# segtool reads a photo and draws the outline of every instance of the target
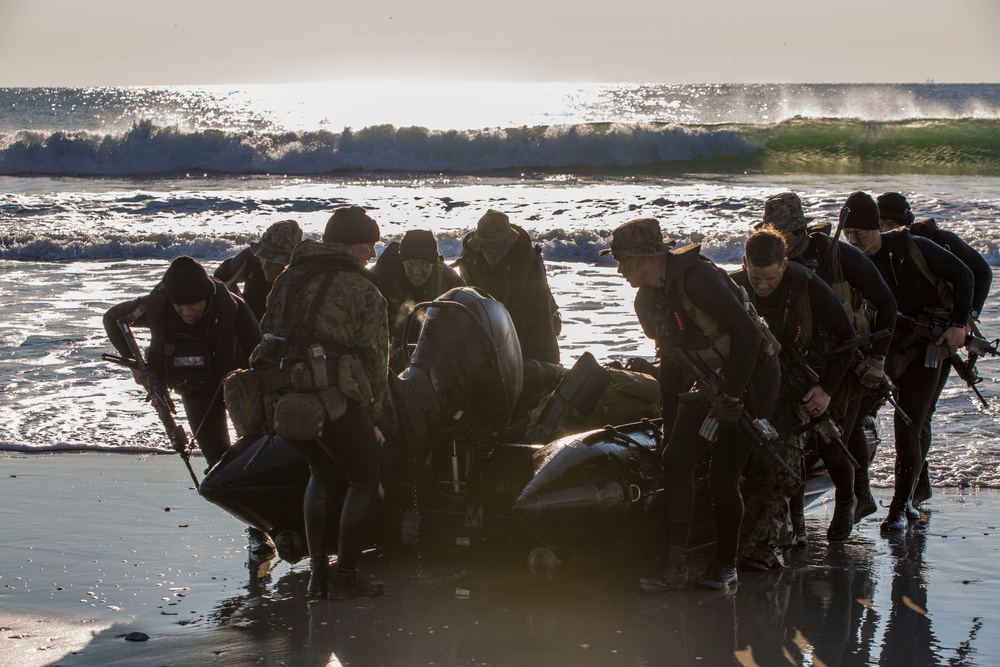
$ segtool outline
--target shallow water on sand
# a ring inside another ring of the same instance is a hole
[[[926,505],[925,521],[890,539],[878,536],[880,513],[867,519],[845,544],[829,546],[823,537],[831,512],[828,501],[806,512],[811,542],[781,571],[743,575],[735,595],[701,590],[645,596],[635,592],[635,578],[652,570],[656,563],[617,554],[597,568],[594,561],[577,560],[553,580],[530,575],[522,545],[480,545],[464,549],[425,545],[405,551],[364,557],[363,572],[387,582],[385,598],[338,603],[306,600],[307,566],[277,562],[254,573],[245,569],[243,525],[194,495],[182,464],[173,457],[86,453],[51,455],[5,455],[0,491],[17,502],[0,509],[5,529],[5,554],[0,564],[0,664],[36,665],[243,664],[326,665],[779,665],[1000,665],[1000,584],[994,563],[1000,543],[997,521],[1000,491],[939,491]],[[123,641],[134,630],[150,635],[147,642]],[[692,572],[699,573],[705,555],[696,554]]]

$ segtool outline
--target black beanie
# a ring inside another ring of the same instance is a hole
[[[210,299],[215,293],[215,284],[201,265],[190,256],[182,256],[175,259],[165,273],[162,279],[162,283],[172,304],[177,305],[190,305],[201,301]]]
[[[432,232],[428,230],[410,230],[405,233],[400,243],[399,258],[403,261],[414,259],[424,260],[432,263],[436,263],[438,258],[438,248],[436,240]]]
[[[326,243],[340,243],[348,245],[363,243],[377,243],[380,238],[380,231],[377,222],[369,216],[363,207],[355,205],[337,208],[327,222],[322,240]]]
[[[847,214],[843,218],[842,224],[845,229],[880,230],[880,219],[878,206],[873,198],[867,193],[859,191],[850,195],[846,201],[843,208],[848,209]]]
[[[907,226],[913,222],[915,217],[906,198],[901,193],[891,192],[880,195],[877,199],[877,204],[881,218],[895,222],[902,225]]]

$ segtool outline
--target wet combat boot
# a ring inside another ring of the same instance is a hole
[[[856,498],[852,494],[847,500],[835,500],[834,509],[834,513],[827,531],[827,537],[829,542],[841,541],[846,540],[852,532],[856,510],[857,502]]]
[[[328,586],[331,575],[331,569],[328,558],[325,556],[321,558],[310,558],[310,577],[307,588],[307,595],[310,597],[325,597],[328,592]]]
[[[346,570],[336,567],[333,576],[329,581],[328,596],[329,600],[346,600],[361,597],[378,597],[384,595],[386,591],[385,585],[380,582],[368,580],[361,577],[356,569]]]
[[[794,495],[790,497],[789,506],[792,526],[791,547],[801,547],[806,545],[808,540],[807,532],[804,515],[804,487]]]
[[[860,522],[863,518],[875,513],[878,509],[878,505],[870,489],[867,472],[859,472],[855,477],[854,494],[857,501],[854,513],[854,523]]]
[[[928,464],[925,462],[922,468],[915,488],[912,497],[912,506],[917,507],[922,503],[932,497],[932,488],[929,481],[929,473]]]
[[[700,586],[720,590],[728,590],[736,587],[738,583],[738,577],[735,565],[723,564],[715,560],[712,560],[702,575],[696,579],[696,583]]]
[[[904,509],[906,517],[908,521],[917,521],[921,519],[921,514],[919,510],[914,506],[913,502],[909,502],[905,505]]]
[[[687,548],[682,546],[669,546],[667,555],[660,568],[655,575],[639,577],[637,584],[641,592],[652,593],[683,589],[687,587],[689,582],[689,577],[687,565]]]
[[[898,501],[894,499],[890,504],[888,513],[886,517],[882,522],[880,528],[881,532],[891,532],[904,530],[907,526],[907,520],[905,508],[907,503]]]

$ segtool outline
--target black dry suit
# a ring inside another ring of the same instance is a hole
[[[223,261],[213,273],[213,277],[229,285],[231,291],[243,298],[251,309],[258,321],[262,318],[266,307],[266,300],[272,286],[267,280],[260,260],[253,252],[251,248],[246,248],[238,254]],[[242,282],[244,286],[241,292],[237,284]]]
[[[924,308],[951,308],[950,324],[954,327],[964,327],[969,317],[973,293],[973,275],[960,259],[927,239],[912,236],[906,229],[881,234],[882,246],[871,258],[894,294],[900,314],[918,317]],[[886,369],[898,386],[898,404],[911,420],[912,424],[905,423],[897,411],[894,417],[895,448],[896,452],[894,494],[889,514],[900,513],[912,495],[930,443],[929,433],[922,436],[921,431],[929,426],[929,418],[933,412],[942,368],[925,366],[922,355],[928,343],[916,337],[912,325],[900,317]]]
[[[209,301],[204,315],[196,322],[190,325],[184,322],[175,311],[162,285],[158,285],[150,294],[112,307],[104,316],[104,325],[110,341],[123,357],[131,357],[124,335],[117,325],[118,320],[127,316],[133,316],[132,327],[146,327],[150,329],[150,345],[146,354],[148,366],[163,380],[165,385],[181,395],[191,429],[209,464],[213,464],[220,458],[230,443],[222,392],[220,388],[221,381],[230,371],[247,366],[249,354],[260,341],[260,328],[254,315],[242,299],[230,293],[222,282],[214,280],[215,292]]]
[[[722,390],[729,396],[741,397],[753,417],[769,417],[778,388],[777,350],[763,323],[747,310],[748,304],[727,274],[698,253],[701,247],[694,245],[672,250],[667,258],[663,287],[640,287],[634,306],[645,334],[656,341],[661,358],[660,378],[665,434],[669,433],[663,455],[667,515],[666,528],[667,545],[686,546],[694,503],[694,467],[707,454],[711,455],[710,486],[715,503],[718,540],[715,558],[725,564],[735,564],[743,507],[739,489],[740,475],[753,447],[753,441],[739,429],[721,428],[716,442],[712,444],[698,433],[710,409],[702,400],[679,404],[679,395],[687,388],[683,366],[674,361],[674,354],[685,353],[705,372],[722,375]]]
[[[506,256],[496,265],[489,265],[484,254],[469,247],[468,243],[473,233],[468,234],[463,241],[462,254],[455,262],[467,284],[482,289],[504,305],[510,315],[517,332],[524,358],[559,364],[560,354],[557,339],[561,325],[557,306],[550,292],[540,247],[532,245],[527,232],[517,225],[510,225],[518,233],[518,237],[508,251]]]
[[[401,339],[406,318],[415,304],[427,301],[431,301],[454,287],[464,286],[465,282],[453,268],[445,264],[443,258],[439,255],[428,280],[423,285],[417,286],[411,283],[405,273],[403,262],[399,255],[400,243],[394,242],[387,245],[370,271],[377,277],[377,285],[387,302],[388,310],[388,323],[390,334],[395,341]],[[419,327],[411,327],[411,342],[415,342]]]

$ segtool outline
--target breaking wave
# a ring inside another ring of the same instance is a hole
[[[280,174],[303,176],[360,172],[447,173],[471,174],[520,170],[559,171],[600,170],[756,170],[766,173],[905,173],[1000,175],[1000,120],[975,118],[886,121],[795,118],[771,125],[705,125],[601,123],[445,131],[378,125],[357,130],[268,132],[207,130],[185,131],[143,119],[121,134],[61,131],[49,133],[26,130],[0,136],[0,174],[123,177],[199,173],[239,175]]]

